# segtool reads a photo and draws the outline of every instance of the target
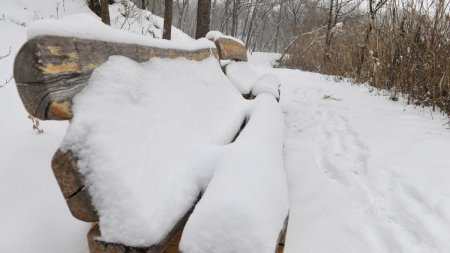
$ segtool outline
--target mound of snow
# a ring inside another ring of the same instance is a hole
[[[272,68],[272,67],[277,65],[277,61],[281,58],[281,54],[277,53],[275,53],[255,52],[251,52],[253,53],[249,54],[248,61],[251,65],[259,69],[267,70],[267,68]]]
[[[280,231],[283,227],[289,206],[285,174],[283,164],[283,146],[284,142],[283,121],[283,116],[279,106],[275,99],[269,95],[265,94],[257,97],[251,105],[249,122],[236,141],[224,148],[223,152],[217,162],[217,167],[204,195],[191,216],[184,230],[180,245],[181,250],[188,253],[233,252],[274,253]]]
[[[224,242],[248,252],[272,252],[287,212],[287,197],[283,166],[280,157],[282,138],[279,125],[272,127],[264,121],[281,123],[278,105],[269,97],[259,98],[253,102],[244,101],[240,94],[223,74],[216,60],[211,58],[201,62],[155,59],[147,63],[139,64],[123,57],[113,57],[93,74],[90,85],[75,100],[74,108],[76,116],[64,140],[64,147],[78,151],[81,166],[99,212],[104,240],[125,243],[129,245],[148,245],[161,239],[167,231],[196,201],[200,192],[207,192],[199,203],[198,214],[194,211],[183,245],[197,244],[201,249],[212,248],[218,252],[229,249]],[[40,122],[45,134],[35,135],[12,82],[0,89],[0,116],[8,121],[0,125],[0,136],[3,142],[0,151],[8,156],[0,156],[0,201],[8,204],[0,217],[0,237],[6,240],[0,244],[0,252],[87,252],[86,235],[89,225],[78,221],[71,216],[50,169],[50,160],[67,127],[66,122]],[[163,47],[191,49],[214,45],[207,41],[195,41],[177,29],[172,28],[172,39],[184,43],[156,41],[152,38],[161,38],[162,19],[123,1],[110,6],[112,28],[104,25],[89,9],[84,0],[45,0],[39,1],[7,0],[1,3],[6,12],[1,14],[0,30],[9,35],[1,41],[0,56],[7,52],[11,45],[11,56],[0,61],[2,71],[0,77],[6,79],[11,75],[14,56],[26,39],[26,26],[30,38],[43,34],[71,36]],[[227,229],[241,235],[234,238],[224,236],[220,226],[208,230],[211,235],[221,236],[202,245],[189,238],[201,238],[199,228],[208,223],[215,209],[227,206],[228,200],[238,196],[243,197],[226,208],[240,212],[225,212],[215,218],[225,222],[228,216],[237,222],[227,224]],[[250,119],[248,127],[253,130],[245,130],[234,144],[229,145],[246,117]],[[241,241],[246,235],[256,244],[249,244]],[[240,183],[230,191],[228,183]],[[220,197],[223,201],[211,200],[213,195]],[[256,214],[254,210],[267,210]],[[267,110],[268,114],[264,116],[260,113]],[[132,18],[125,18],[130,12]]]
[[[233,41],[237,42],[242,45],[245,46],[245,44],[240,40],[231,36],[228,36],[223,34],[219,31],[209,31],[206,35],[205,37],[210,40],[215,41],[222,38],[225,39],[233,40]]]
[[[122,243],[133,246],[148,246],[160,241],[176,223],[192,206],[199,194],[210,169],[201,167],[209,146],[229,143],[242,124],[244,113],[241,96],[226,79],[222,73],[216,59],[211,57],[201,62],[179,59],[175,60],[155,59],[140,64],[124,57],[111,57],[109,61],[94,71],[88,85],[74,100],[74,118],[65,138],[63,148],[73,150],[78,156],[81,172],[87,177],[87,184],[100,217],[100,226],[104,241]]]
[[[86,235],[91,225],[77,220],[71,215],[49,165],[53,155],[64,136],[67,126],[67,122],[48,121],[41,121],[40,126],[45,132],[40,135],[36,134],[32,128],[32,124],[21,102],[13,78],[12,81],[0,88],[0,116],[2,120],[0,127],[0,182],[0,202],[3,203],[0,209],[0,252],[16,253],[43,252],[58,252],[73,253],[88,252]],[[0,41],[0,56],[7,55],[11,47],[11,52],[9,56],[0,60],[0,87],[12,76],[14,59],[17,52],[27,39],[26,28],[36,21],[49,19],[60,20],[70,15],[75,15],[83,18],[78,20],[71,19],[77,23],[83,23],[85,16],[93,20],[92,12],[87,6],[85,0],[41,0],[37,1],[21,0],[2,0],[0,11],[0,33],[4,35]],[[120,10],[121,4],[115,4],[110,7],[112,27],[120,28],[152,38],[160,38],[162,19],[146,11],[142,11],[141,16],[146,16],[150,19],[137,19],[129,18],[126,24],[121,26],[125,18]],[[190,37],[173,27],[172,32],[172,40],[194,41]],[[86,24],[86,28],[93,24]],[[131,33],[125,33],[127,37]]]
[[[64,24],[68,25],[68,28],[61,25],[55,28],[62,31],[60,35],[68,33],[70,29],[75,29],[79,33],[82,28],[86,29],[91,28],[95,29],[100,35],[93,38],[98,38],[102,35],[105,35],[105,31],[110,29],[101,28],[93,19],[100,20],[88,7],[85,0],[42,0],[38,1],[18,0],[2,0],[2,9],[5,13],[0,12],[0,14],[3,20],[22,26],[27,27],[36,21],[45,20],[59,20],[75,14],[85,14],[82,16],[76,16],[70,19],[66,19]],[[137,8],[135,4],[130,1],[122,1],[109,6],[111,23],[111,27],[120,30],[124,30],[147,37],[160,39],[162,37],[163,19],[155,15],[148,11]],[[175,27],[172,27],[172,41],[193,41],[193,39]],[[50,28],[41,27],[45,31],[49,32],[53,35],[59,35],[54,31],[50,31]],[[40,33],[37,31],[32,31],[30,35],[32,37]],[[68,35],[74,35],[69,33]]]
[[[251,94],[255,96],[264,93],[270,94],[276,98],[279,98],[279,87],[281,83],[276,75],[270,74],[264,74],[258,70],[250,64],[246,62],[232,62],[226,65],[225,71],[227,76],[230,80],[242,94]]]
[[[102,239],[109,242],[142,247],[153,245],[163,239],[169,231],[191,208],[201,193],[205,194],[194,211],[182,239],[184,252],[230,252],[230,247],[248,252],[273,252],[288,209],[287,189],[282,159],[283,127],[281,110],[273,97],[263,95],[252,102],[246,102],[222,72],[218,62],[213,56],[200,62],[183,59],[153,59],[145,63],[137,63],[127,58],[116,56],[94,71],[88,85],[74,100],[74,118],[68,130],[62,146],[65,150],[72,150],[79,158],[80,171],[84,176],[95,207],[99,214]],[[246,116],[250,121],[235,143],[228,145],[234,138]],[[249,238],[250,244],[241,241],[244,236]],[[205,233],[212,238],[202,242]]]
[[[215,48],[215,45],[210,41],[205,39],[186,41],[170,41],[145,37],[141,35],[118,29],[113,28],[101,22],[99,18],[93,13],[87,14],[76,14],[65,17],[59,20],[54,20],[50,19],[37,21],[29,25],[27,31],[29,40],[40,35],[50,35],[72,37],[122,43],[133,44],[163,48],[168,48],[192,50],[207,48]]]

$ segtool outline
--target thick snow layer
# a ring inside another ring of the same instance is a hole
[[[242,94],[250,94],[253,87],[261,76],[261,73],[255,69],[246,62],[232,62],[226,66],[226,75],[230,80]]]
[[[169,41],[147,37],[127,31],[113,28],[101,22],[101,20],[94,13],[88,13],[84,14],[76,14],[65,17],[59,20],[46,19],[34,22],[28,26],[27,34],[29,39],[33,38],[40,35],[70,36],[80,38],[106,41],[157,47],[162,48],[173,48],[178,49],[193,50],[205,48],[215,48],[214,43],[206,39],[200,39],[196,41]]]
[[[180,249],[184,252],[195,253],[206,253],[210,252],[219,253],[239,252],[268,253],[275,252],[276,245],[289,208],[286,180],[283,164],[283,146],[284,142],[283,123],[283,116],[279,106],[275,99],[268,95],[261,95],[256,98],[251,108],[249,122],[241,133],[236,141],[223,149],[223,153],[218,160],[215,172],[205,192],[190,218],[183,232]]]
[[[21,0],[2,0],[1,3],[2,8],[0,13],[5,21],[14,23],[18,25],[26,27],[31,23],[37,20],[48,19],[58,19],[65,16],[77,13],[89,13],[91,12],[87,5],[85,0],[41,0],[37,1]]]
[[[223,34],[219,31],[209,31],[206,35],[205,37],[209,40],[215,41],[222,38],[225,39],[233,40],[233,41],[237,42],[242,45],[245,46],[245,44],[240,40],[231,36],[228,36]]]
[[[284,141],[283,128],[283,117],[278,103],[270,95],[261,95],[253,102],[246,102],[221,71],[218,61],[213,57],[201,61],[154,59],[146,63],[137,63],[124,57],[114,56],[94,72],[88,85],[74,100],[74,118],[61,147],[75,152],[79,158],[79,165],[100,217],[100,227],[103,240],[133,246],[150,246],[162,240],[168,232],[193,205],[202,191],[206,191],[193,213],[183,234],[183,251],[188,253],[209,252],[232,252],[238,250],[249,252],[270,253],[274,251],[277,240],[288,211],[287,185],[283,166],[282,149]],[[247,115],[250,121],[235,143],[228,145],[234,138]],[[243,237],[247,238],[248,242],[241,242]]]
[[[47,121],[41,121],[40,125],[44,132],[40,136],[33,131],[31,121],[21,102],[13,80],[0,89],[0,156],[0,217],[0,253],[59,252],[75,253],[88,252],[86,234],[91,225],[77,220],[71,215],[51,170],[50,162],[61,141],[68,126],[67,122]],[[68,15],[80,13],[91,13],[84,0],[41,0],[37,1],[21,0],[1,0],[0,19],[0,33],[4,35],[0,41],[0,56],[7,55],[11,46],[11,52],[9,56],[0,60],[0,87],[12,76],[14,58],[17,52],[26,40],[26,27],[34,21],[44,19],[59,19]],[[150,26],[149,22],[136,20],[130,28],[126,25],[122,29],[140,33],[141,27],[146,28]],[[189,40],[188,36],[176,29],[172,29],[172,39],[177,40]],[[113,16],[119,13],[110,7],[113,26],[120,28],[119,23],[123,17]],[[158,38],[159,29],[156,25],[150,28]],[[162,19],[153,15],[152,25]]]
[[[445,128],[449,119],[436,113],[431,117],[430,108],[418,109],[391,101],[386,97],[376,95],[376,91],[370,93],[366,87],[354,86],[344,82],[337,83],[317,74],[278,69],[273,71],[282,79],[281,104],[286,116],[286,134],[285,159],[288,175],[291,205],[286,247],[286,253],[311,252],[342,252],[349,253],[372,252],[376,253],[391,252],[450,252],[450,130]]]
[[[281,83],[278,77],[274,74],[265,74],[258,79],[256,83],[252,89],[252,93],[255,97],[261,94],[270,94],[274,96],[275,98],[279,98],[279,90]]]
[[[2,0],[1,5],[4,12],[0,11],[0,19],[20,25],[25,27],[34,22],[40,20],[58,20],[74,14],[88,14],[93,15],[92,11],[87,7],[86,0],[41,0],[37,1],[21,0]],[[162,38],[163,19],[155,15],[148,11],[137,8],[131,1],[122,1],[109,6],[110,13],[111,27],[121,30],[124,30],[151,38]],[[172,40],[179,41],[193,41],[193,39],[175,27],[172,27]],[[92,20],[94,17],[75,15],[79,18],[75,22],[80,22],[86,24],[85,18],[91,20],[90,24],[99,27],[100,18],[94,16],[97,21]],[[74,28],[83,34],[89,34],[89,31],[86,32],[80,31],[76,24]],[[62,29],[62,34],[65,33],[71,35],[66,29]],[[48,31],[54,35],[55,31]],[[39,34],[39,30],[34,32]],[[104,34],[104,31],[99,33]]]
[[[267,53],[257,52],[253,52],[249,54],[248,55],[248,61],[253,67],[258,69],[262,71],[267,71],[267,68],[272,68],[273,66],[277,65],[277,62],[281,56],[281,54],[277,53]]]
[[[157,38],[161,39],[163,34],[163,27],[164,19],[151,13],[151,12],[137,8],[136,4],[130,1],[123,1],[123,0],[110,6],[111,26],[115,28],[129,31],[138,34],[149,37]],[[177,28],[172,25],[171,34],[171,41],[180,41],[191,42],[195,40]]]
[[[226,67],[226,75],[230,80],[242,94],[249,94],[258,95],[263,93],[267,93],[272,95],[277,98],[280,96],[278,90],[280,85],[280,81],[276,75],[262,73],[247,62],[230,62]]]
[[[64,122],[41,122],[40,127],[44,130],[44,134],[39,135],[34,132],[31,123],[17,93],[14,80],[0,88],[0,230],[0,252],[5,253],[57,252],[78,253],[88,251],[87,247],[86,234],[90,225],[76,220],[71,215],[51,170],[50,163],[53,155],[61,141],[68,124]],[[0,33],[6,35],[0,41],[0,56],[6,55],[11,47],[11,55],[0,60],[0,87],[12,75],[14,56],[26,39],[25,28],[11,22],[0,21]]]
[[[123,57],[111,57],[109,61],[94,71],[88,85],[74,100],[74,118],[65,138],[63,147],[74,151],[80,158],[79,164],[81,171],[87,178],[87,183],[95,205],[99,212],[101,232],[105,241],[122,243],[134,246],[148,246],[160,241],[175,224],[193,205],[211,174],[208,162],[210,150],[208,146],[228,144],[239,129],[245,117],[245,108],[241,96],[227,80],[215,58],[211,57],[201,62],[180,59],[176,60],[156,59],[140,64]]]
[[[226,106],[226,113],[210,115],[212,124],[202,115],[189,115],[200,120],[191,124],[183,124],[184,111],[197,112],[187,107],[198,108],[195,101],[187,99],[169,99],[192,92],[186,84],[190,79],[178,83],[174,93],[168,89],[157,89],[150,104],[165,99],[167,110],[176,114],[159,115],[159,121],[139,125],[123,119],[128,117],[149,119],[137,106],[149,90],[143,89],[140,81],[135,89],[126,89],[123,96],[115,97],[107,93],[100,94],[99,98],[111,98],[115,104],[121,103],[123,99],[136,104],[123,104],[135,110],[126,114],[121,110],[114,111],[119,117],[104,124],[100,128],[80,129],[80,136],[97,130],[102,132],[97,139],[84,138],[80,143],[93,143],[92,150],[103,144],[104,138],[110,139],[115,152],[111,154],[100,153],[97,157],[86,156],[85,164],[94,161],[100,164],[107,163],[112,156],[118,157],[135,151],[123,164],[136,157],[148,155],[157,156],[162,152],[157,148],[150,149],[146,146],[135,149],[123,144],[125,139],[145,135],[144,143],[157,143],[161,149],[170,145],[170,153],[166,153],[166,159],[156,160],[153,164],[158,170],[143,174],[149,178],[158,173],[165,174],[159,181],[153,179],[143,185],[152,192],[149,196],[137,195],[130,200],[113,203],[119,212],[128,212],[139,217],[149,217],[145,210],[134,209],[133,203],[143,199],[150,206],[153,198],[161,193],[179,189],[186,194],[179,199],[163,194],[166,198],[156,198],[169,208],[179,210],[179,213],[164,213],[147,220],[150,226],[142,229],[153,230],[155,226],[168,223],[180,215],[183,208],[187,210],[196,199],[200,191],[205,190],[219,159],[230,141],[239,127],[251,103],[245,104],[240,95],[230,83],[220,86],[226,79],[216,65],[215,70],[222,74],[221,81],[212,78],[202,83],[204,90],[218,86],[220,95],[209,98],[209,93],[198,93],[202,99],[215,102],[206,106],[213,112],[222,102],[235,103],[240,107]],[[0,152],[8,155],[0,156],[0,201],[6,205],[0,209],[0,252],[16,253],[37,252],[87,252],[86,235],[90,225],[74,219],[68,209],[50,168],[50,161],[67,127],[67,122],[40,122],[45,134],[36,135],[17,94],[14,81],[0,88],[0,116],[6,121],[0,125]],[[44,0],[40,1],[6,0],[1,4],[6,12],[1,14],[0,31],[9,36],[0,42],[0,55],[7,54],[11,45],[11,55],[0,61],[0,80],[10,79],[15,54],[26,39],[26,28],[30,26],[31,37],[47,30],[32,23],[36,20],[47,19],[61,20],[59,24],[74,22],[99,31],[96,35],[78,30],[77,26],[69,26],[73,33],[62,30],[62,34],[72,35],[79,32],[91,36],[100,36],[107,27],[100,28],[98,19],[93,17],[84,0]],[[142,12],[142,19],[131,23],[123,17],[125,5],[115,4],[110,7],[112,26],[150,37],[160,37],[162,19]],[[116,81],[128,84],[130,79],[124,81],[127,69],[141,80],[148,74],[139,72],[145,67],[131,61],[113,57],[112,62],[118,61],[126,67],[113,70]],[[186,135],[177,140],[171,135],[175,129],[188,130],[207,129],[197,135]],[[104,204],[116,196],[129,196],[126,187],[105,195]],[[107,136],[108,131],[117,128],[125,128],[132,126],[131,134]],[[187,77],[193,73],[183,66],[179,72],[170,71],[165,77],[178,76]],[[150,131],[176,118],[171,129],[156,129],[163,134],[148,135]],[[95,117],[104,119],[103,115],[110,107],[100,105],[88,109],[98,113]],[[123,184],[132,184],[146,177],[134,174],[124,178]],[[192,40],[174,28],[171,36],[176,40]],[[167,81],[164,76],[148,81],[160,86]],[[58,21],[40,21],[59,30]],[[152,68],[158,72],[163,64],[151,62]],[[140,43],[128,38],[115,37],[122,42]],[[173,173],[163,173],[163,167],[174,168]],[[270,242],[276,240],[272,236],[266,240],[256,236],[259,241]],[[120,164],[111,169],[134,169]],[[98,181],[100,185],[112,179],[106,177]],[[241,120],[225,119],[231,115]],[[202,68],[202,79],[208,77]],[[187,168],[179,174],[176,169]],[[284,215],[275,215],[279,220]],[[124,222],[130,222],[128,215]],[[102,72],[96,74],[101,79]],[[164,42],[164,47],[171,47]],[[239,113],[232,113],[233,108]],[[162,237],[163,230],[158,231]],[[197,111],[204,111],[203,107]],[[223,125],[217,123],[225,121]],[[217,134],[204,134],[213,132]]]

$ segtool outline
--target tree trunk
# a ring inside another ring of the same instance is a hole
[[[100,0],[101,18],[103,23],[110,25],[110,21],[109,6],[108,0]]]
[[[88,6],[97,16],[101,17],[100,3],[99,0],[89,0],[88,2]]]
[[[324,62],[328,62],[330,60],[329,49],[330,51],[331,41],[331,34],[333,15],[333,7],[334,1],[332,0],[330,2],[328,18],[327,25],[327,30],[325,44],[324,58]]]
[[[223,19],[221,24],[221,28],[220,29],[223,33],[228,35],[229,33],[229,12],[230,0],[225,0],[224,6]]]
[[[164,39],[170,40],[171,38],[172,19],[172,8],[173,0],[165,0],[164,19],[163,40]]]
[[[196,35],[196,39],[198,39],[206,36],[210,29],[210,18],[211,4],[211,0],[198,0],[197,17]]]
[[[217,14],[217,0],[213,0],[212,4],[211,15],[210,14],[211,18],[210,27],[214,30],[219,30],[220,27],[217,26],[217,20],[216,20],[218,15]]]
[[[278,52],[278,44],[279,36],[280,26],[282,21],[282,17],[283,7],[284,0],[280,0],[280,8],[277,23],[276,29],[275,38],[274,52]]]
[[[236,37],[238,24],[239,13],[238,12],[240,7],[240,3],[239,0],[233,0],[232,18],[232,25],[231,32],[231,36]]]

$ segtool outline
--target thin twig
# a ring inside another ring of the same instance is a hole
[[[1,88],[7,85],[13,78],[13,76],[11,76],[11,77],[5,80],[4,84],[0,85],[0,89]]]
[[[341,101],[343,99],[333,97],[334,94],[330,95],[324,95],[322,98],[322,99],[329,100]]]
[[[297,35],[288,45],[285,49],[282,55],[278,61],[279,62],[281,62],[291,47],[302,37],[306,35],[309,35],[320,31],[321,30],[325,28],[325,26],[322,26],[317,29],[301,34]]]
[[[11,54],[11,45],[9,48],[9,52],[5,55],[4,56],[0,56],[0,60],[7,57]]]
[[[43,134],[44,132],[44,130],[40,128],[40,124],[39,119],[36,118],[30,115],[27,117],[32,121],[33,125],[33,131],[34,129],[37,134]]]

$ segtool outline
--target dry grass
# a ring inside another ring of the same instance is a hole
[[[378,14],[372,25],[373,29],[368,33],[369,19],[365,16],[348,20],[342,29],[335,29],[332,34],[331,44],[329,52],[325,55],[325,31],[319,31],[303,37],[294,44],[288,52],[289,57],[283,62],[283,66],[348,78],[358,83],[367,83],[377,88],[387,90],[393,100],[397,100],[399,96],[404,96],[409,104],[431,106],[434,110],[438,108],[450,115],[450,15],[445,8],[438,10],[425,9],[416,5],[402,7],[400,12],[397,6],[389,6],[382,14]],[[442,1],[444,5],[450,1]]]

